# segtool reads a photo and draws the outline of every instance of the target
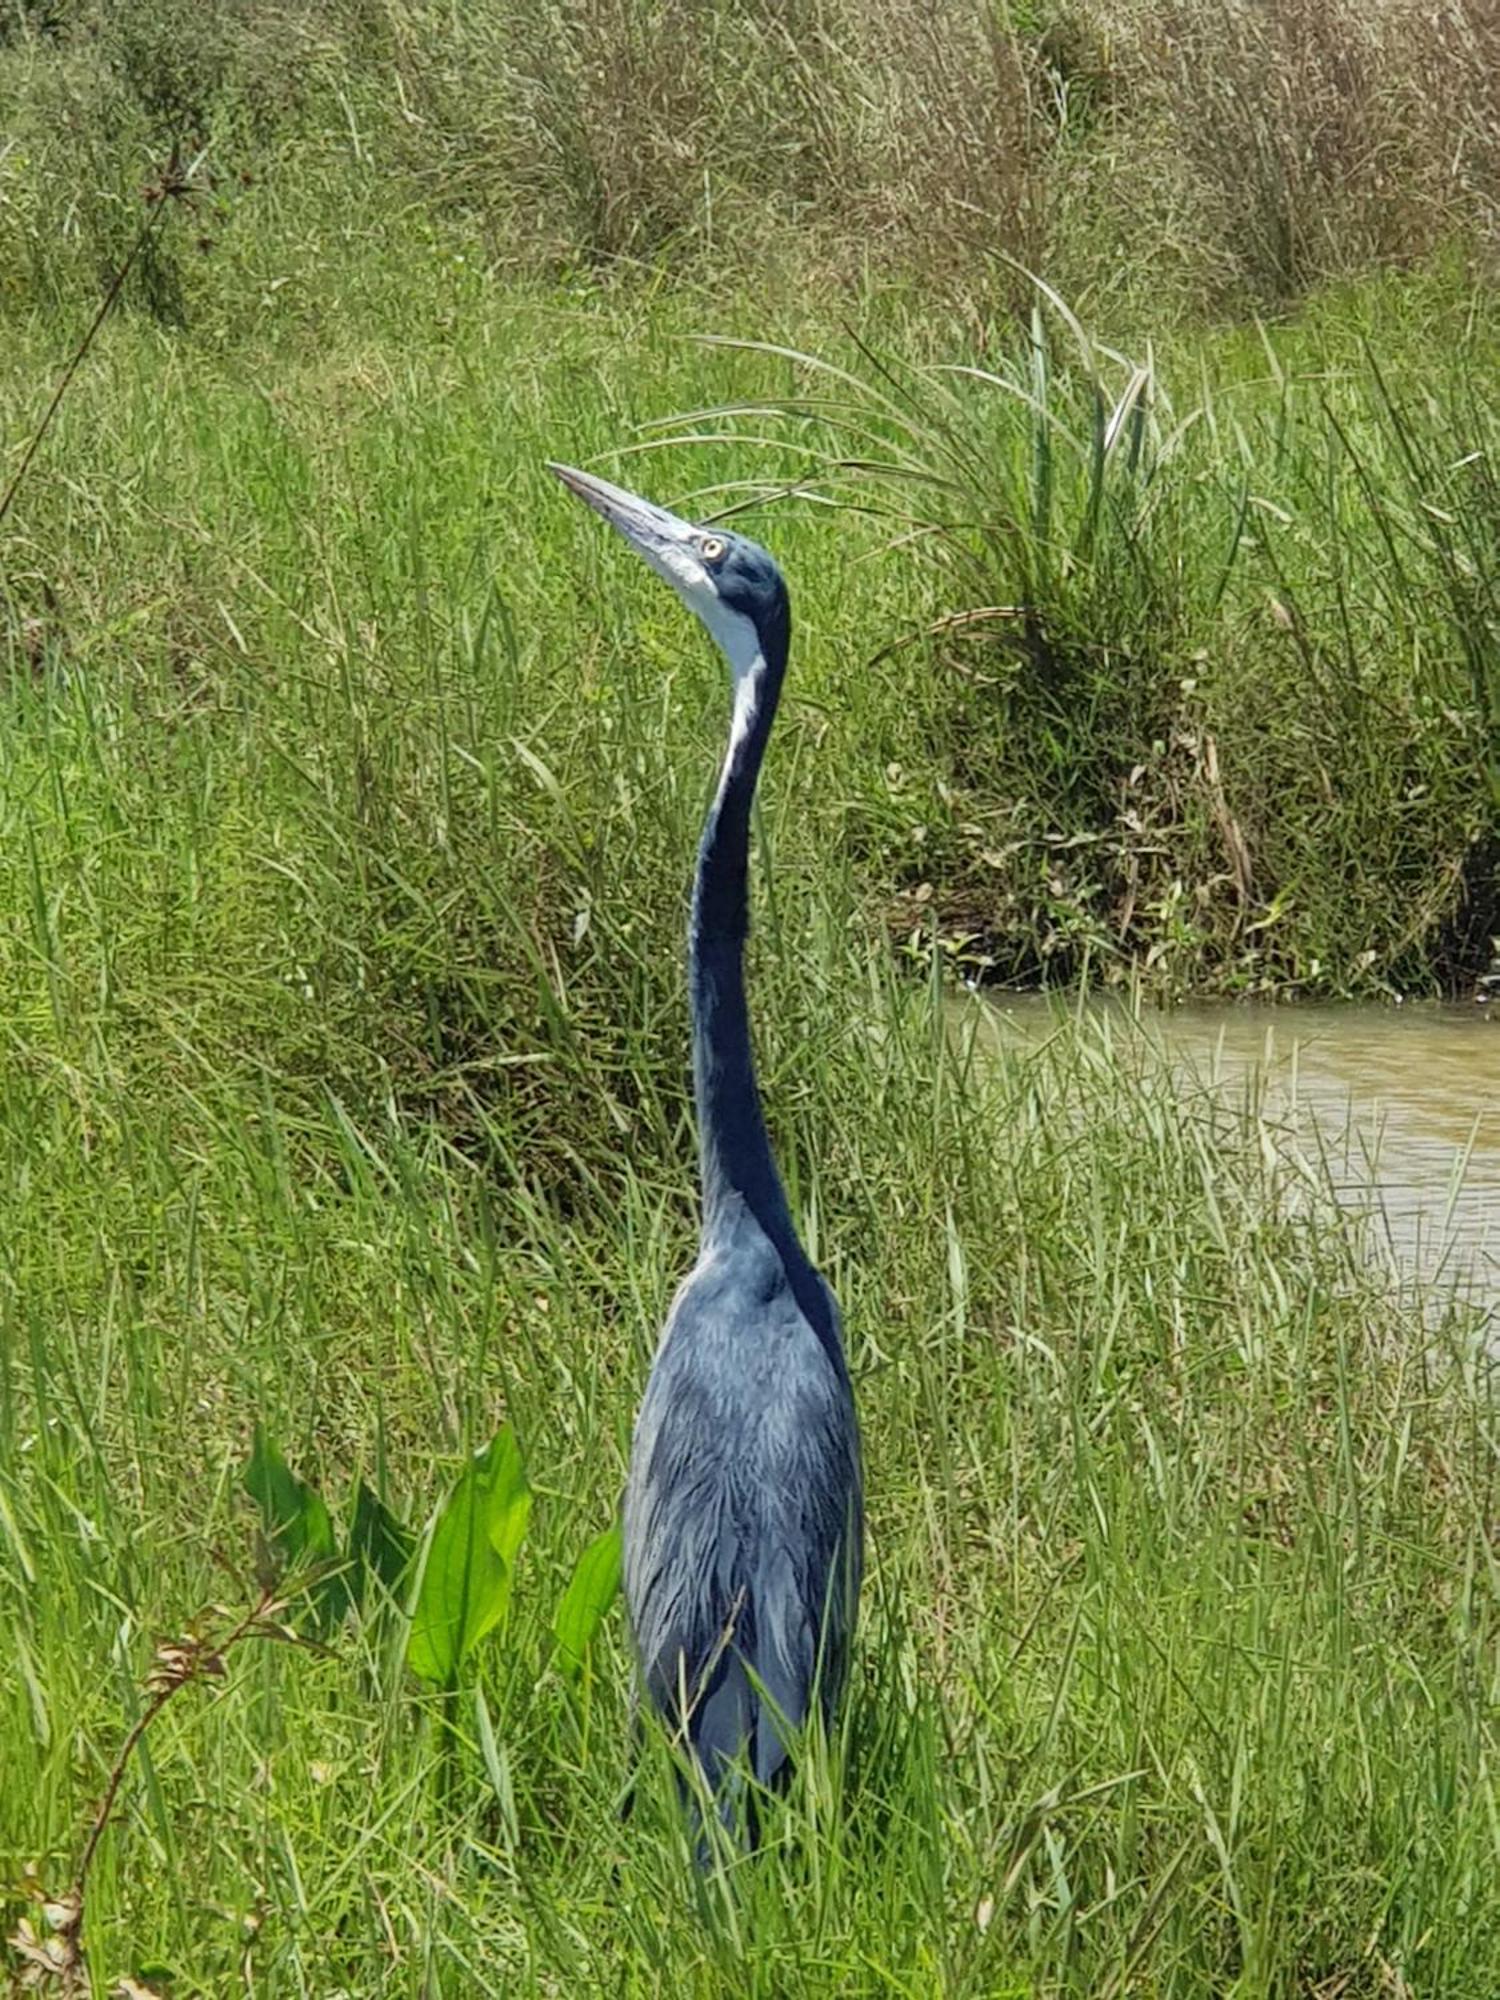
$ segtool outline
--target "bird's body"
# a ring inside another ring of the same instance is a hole
[[[711,1786],[721,1788],[735,1759],[743,1755],[758,1784],[774,1784],[786,1763],[785,1725],[802,1726],[816,1687],[827,1714],[844,1676],[857,1578],[858,1460],[847,1374],[821,1343],[795,1300],[781,1256],[769,1240],[748,1229],[720,1248],[706,1248],[672,1307],[638,1418],[625,1503],[625,1588],[645,1693],[659,1713],[684,1731]]]
[[[799,1242],[766,1133],[751,1052],[744,981],[750,810],[786,664],[790,625],[785,585],[767,552],[741,538],[699,529],[599,479],[556,467],[568,485],[614,524],[701,617],[730,662],[735,701],[728,748],[698,855],[689,936],[689,977],[703,1206],[699,1255],[666,1320],[637,1421],[624,1507],[624,1585],[644,1695],[690,1751],[728,1818],[734,1817],[733,1767],[742,1762],[761,1786],[780,1781],[788,1767],[789,1737],[809,1720],[816,1701],[827,1719],[844,1680],[860,1580],[862,1508],[858,1434],[836,1303]]]

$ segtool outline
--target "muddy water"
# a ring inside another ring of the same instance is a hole
[[[1186,1007],[1146,1014],[1140,1032],[1195,1089],[1208,1083],[1238,1098],[1249,1088],[1296,1136],[1324,1152],[1343,1201],[1372,1210],[1395,1271],[1430,1280],[1451,1280],[1492,1312],[1500,1315],[1500,1009],[1421,1006]],[[1056,1003],[1040,996],[1003,996],[989,1008],[999,1036],[1039,1037],[1056,1019]]]

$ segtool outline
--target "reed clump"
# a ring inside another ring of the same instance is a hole
[[[0,223],[11,283],[33,298],[85,288],[119,251],[131,158],[210,138],[226,171],[303,185],[277,205],[299,207],[307,186],[357,183],[392,206],[469,217],[494,261],[534,272],[682,260],[751,270],[790,256],[855,284],[870,273],[914,277],[972,313],[1015,302],[993,252],[1043,270],[1067,292],[1149,298],[1154,312],[1278,307],[1320,283],[1424,258],[1456,242],[1485,258],[1500,201],[1496,24],[1481,0],[1385,0],[1363,8],[1350,0],[1230,0],[1164,9],[1124,0],[1044,0],[997,9],[969,0],[936,14],[912,0],[757,0],[729,11],[706,0],[482,0],[462,9],[404,0],[208,0],[202,5],[56,0],[43,9],[11,0],[0,55],[10,165]],[[194,273],[144,270],[138,295],[168,317],[193,309]]]

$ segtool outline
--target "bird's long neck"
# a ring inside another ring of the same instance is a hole
[[[766,1130],[753,1063],[744,976],[744,951],[749,928],[748,867],[751,811],[759,774],[778,701],[786,662],[787,634],[779,631],[766,637],[760,654],[738,680],[732,729],[718,788],[703,831],[695,876],[689,942],[694,1077],[700,1143],[704,1241],[731,1223],[742,1203],[776,1241],[791,1241],[789,1213]]]

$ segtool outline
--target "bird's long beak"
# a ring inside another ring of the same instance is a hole
[[[672,513],[597,476],[549,461],[549,468],[574,493],[616,529],[669,582],[680,591],[692,591],[712,582],[696,551],[703,531]]]

